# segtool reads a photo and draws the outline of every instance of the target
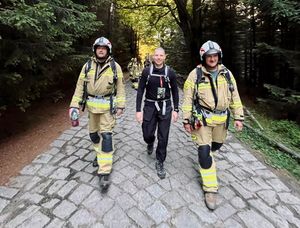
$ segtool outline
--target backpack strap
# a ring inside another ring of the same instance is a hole
[[[88,80],[84,80],[83,86],[83,90],[82,99],[80,103],[80,104],[82,107],[82,111],[86,110],[85,109],[86,101],[88,96],[87,89],[87,81]],[[90,59],[86,62],[85,66],[85,70],[84,71],[85,75],[85,79],[87,78],[87,75],[91,68],[92,62],[92,60]]]
[[[153,64],[150,64],[149,73],[147,77],[146,84],[147,87],[151,74],[152,76],[153,70]]]
[[[226,80],[228,84],[229,89],[231,93],[234,91],[234,86],[232,81],[231,78],[229,70],[226,68],[225,77]]]
[[[170,81],[169,76],[168,78],[169,66],[165,65],[165,74],[163,75],[165,79],[165,82],[168,83],[169,88],[171,88]],[[146,85],[146,87],[148,83],[150,78],[153,74],[153,64],[151,64],[150,67],[148,77],[147,75]],[[158,76],[160,75],[156,75],[154,76]]]
[[[201,67],[196,67],[196,77],[195,84],[196,86],[194,88],[194,97],[198,99],[199,98],[198,93],[199,88],[199,84],[201,80],[202,75],[202,71]]]
[[[113,102],[113,97],[116,96],[117,90],[117,80],[118,80],[116,64],[114,59],[112,58],[110,61],[110,65],[112,69],[113,73],[113,90],[111,95],[110,96],[110,113],[113,114],[114,114],[116,110],[115,109]]]

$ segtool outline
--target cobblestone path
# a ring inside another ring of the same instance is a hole
[[[217,209],[212,212],[207,209],[203,201],[203,195],[199,182],[199,175],[197,171],[197,154],[196,149],[189,137],[183,130],[181,122],[172,124],[167,157],[165,164],[167,175],[163,181],[158,178],[155,171],[155,159],[154,154],[150,156],[146,154],[146,145],[142,139],[141,126],[135,122],[135,91],[127,84],[127,107],[126,112],[118,121],[114,136],[115,150],[113,172],[111,176],[112,183],[107,193],[100,193],[95,169],[91,163],[95,156],[88,136],[87,125],[87,117],[83,116],[80,121],[80,126],[67,130],[50,145],[50,149],[41,154],[21,171],[19,175],[13,178],[7,186],[0,186],[0,227],[48,228],[71,227],[161,227],[179,227],[183,228],[202,227],[264,227],[300,227],[300,203],[299,190],[291,189],[285,184],[264,164],[259,161],[241,144],[230,134],[225,145],[215,156],[217,160],[218,176],[220,185]]]

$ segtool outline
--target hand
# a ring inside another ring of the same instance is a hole
[[[238,120],[235,120],[234,122],[234,126],[237,132],[238,131],[242,131],[243,127],[243,122]]]
[[[184,127],[187,132],[190,133],[192,132],[192,126],[189,124],[184,124]]]
[[[71,117],[72,114],[74,110],[77,114],[79,118],[79,109],[77,108],[72,107],[70,108],[69,109],[69,117],[71,120],[72,116]]]
[[[138,123],[142,123],[143,121],[143,113],[141,112],[136,112],[136,119]]]
[[[178,112],[174,111],[172,113],[172,118],[173,122],[177,122],[178,118]]]
[[[124,112],[124,110],[120,108],[117,108],[116,111],[116,116],[121,116]]]

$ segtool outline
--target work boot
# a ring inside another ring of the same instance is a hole
[[[93,167],[98,167],[97,156],[96,156],[92,164]]]
[[[213,210],[217,207],[216,206],[217,193],[210,192],[206,192],[205,195],[205,202],[208,209]]]
[[[106,191],[108,188],[110,184],[109,175],[110,174],[99,174],[99,178],[101,191]]]
[[[147,151],[148,155],[151,155],[153,152],[154,147],[154,143],[151,143],[147,145]]]
[[[162,162],[156,161],[156,166],[157,174],[160,179],[164,179],[166,175],[166,171],[165,170]]]

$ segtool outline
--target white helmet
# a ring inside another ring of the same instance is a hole
[[[100,46],[104,46],[108,48],[109,50],[109,54],[113,53],[112,52],[112,46],[110,42],[107,38],[103,37],[99,37],[101,38],[97,38],[94,43],[93,46],[93,52],[95,53],[97,47]]]
[[[204,43],[201,47],[199,52],[200,54],[200,60],[203,61],[205,57],[205,55],[212,54],[218,54],[219,56],[219,61],[221,61],[222,57],[222,51],[220,47],[216,42],[208,40],[208,41]]]

